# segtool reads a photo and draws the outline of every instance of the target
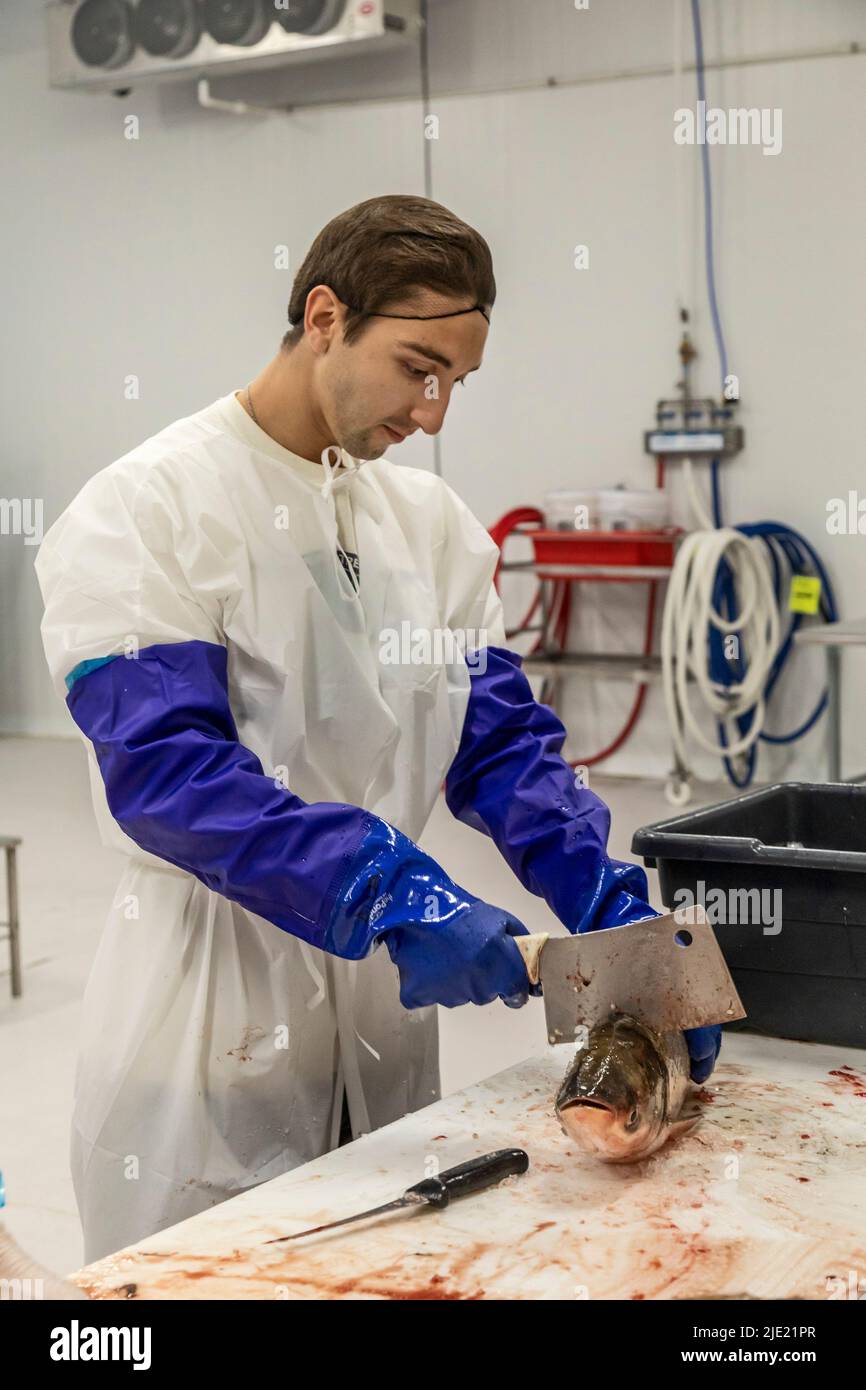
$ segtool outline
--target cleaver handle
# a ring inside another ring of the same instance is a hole
[[[513,938],[523,958],[530,984],[535,985],[540,984],[540,959],[542,950],[545,944],[549,939],[549,933],[536,933],[517,936]]]

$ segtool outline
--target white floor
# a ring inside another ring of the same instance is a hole
[[[83,747],[72,739],[0,739],[0,784],[3,788],[0,833],[20,835],[19,868],[24,970],[24,997],[11,1000],[6,945],[0,941],[0,1159],[7,1190],[6,1225],[32,1256],[61,1273],[78,1267],[82,1257],[81,1235],[67,1161],[68,1133],[81,997],[98,936],[119,873],[119,861],[99,844],[91,812]],[[517,1012],[500,1005],[441,1012],[443,1091],[451,1092],[546,1048],[541,1004],[534,1000]],[[513,911],[531,930],[549,930],[553,918],[543,903],[523,890],[489,840],[454,821],[441,799],[421,840],[426,850],[439,860],[456,881],[479,896]],[[627,858],[633,830],[670,814],[658,782],[596,778],[591,785],[613,809],[611,852]],[[723,785],[702,789],[705,802],[725,799],[731,791]],[[653,873],[650,888],[659,904]]]

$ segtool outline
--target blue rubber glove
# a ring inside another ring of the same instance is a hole
[[[510,1007],[522,1007],[531,992],[525,966],[512,937],[529,933],[511,913],[480,900],[453,882],[440,865],[394,827],[381,820],[374,821],[346,879],[341,883],[335,911],[327,929],[332,948],[342,955],[355,956],[354,941],[383,938],[401,977],[400,999],[406,1009],[435,1004],[453,1008],[468,1003],[483,1005],[500,998]]]
[[[721,1047],[722,1035],[721,1025],[711,1025],[684,1031],[684,1037],[686,1041],[691,1061],[690,1075],[693,1082],[701,1084],[707,1080],[712,1072]]]
[[[510,1008],[520,1008],[527,1002],[528,994],[540,992],[529,986],[523,961],[512,937],[527,934],[527,929],[510,914],[457,889],[461,896],[446,920],[409,922],[406,909],[395,912],[402,924],[384,936],[401,979],[400,1000],[407,1009],[436,1003],[451,1008],[467,1003],[483,1005],[500,998]]]

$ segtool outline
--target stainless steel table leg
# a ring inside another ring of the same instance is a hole
[[[839,646],[827,645],[828,717],[828,747],[829,779],[833,784],[841,781],[841,696],[840,685],[841,663]]]
[[[22,984],[20,950],[20,941],[16,855],[16,847],[10,844],[6,849],[6,862],[8,918],[12,994],[14,998],[22,995]]]

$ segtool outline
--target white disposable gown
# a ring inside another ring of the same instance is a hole
[[[469,693],[469,671],[456,643],[415,642],[412,661],[380,661],[384,633],[449,633],[481,633],[480,643],[504,646],[501,607],[491,583],[497,552],[485,529],[438,476],[382,459],[328,470],[284,450],[251,422],[233,393],[162,431],[93,477],[46,535],[35,563],[45,603],[43,642],[58,693],[66,698],[65,677],[83,661],[197,639],[227,648],[230,704],[242,742],[301,799],[348,802],[372,811],[417,840],[458,746]],[[355,1137],[438,1099],[439,1092],[436,1009],[405,1011],[398,1000],[398,975],[385,948],[354,964],[326,955],[209,889],[195,877],[140,849],[113,821],[92,747],[88,742],[93,799],[103,841],[123,852],[125,862],[86,990],[70,1152],[89,1262],[325,1153],[337,1143],[344,1089]],[[346,490],[361,573],[358,593],[338,556],[335,499]]]

